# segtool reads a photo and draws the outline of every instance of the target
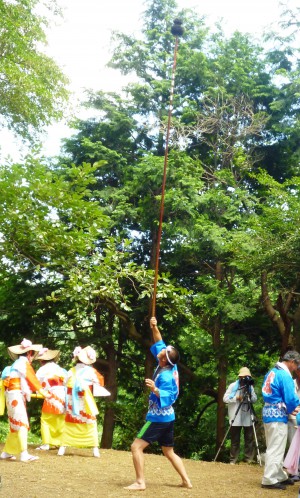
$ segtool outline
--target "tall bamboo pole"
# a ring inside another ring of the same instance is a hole
[[[166,141],[164,159],[164,163],[162,187],[159,222],[156,249],[155,268],[153,289],[152,306],[152,316],[155,316],[156,312],[156,304],[157,288],[159,265],[160,249],[162,233],[162,229],[164,210],[165,191],[168,160],[169,144],[172,110],[173,112],[173,102],[175,81],[175,77],[179,36],[183,35],[182,21],[178,19],[175,19],[170,32],[175,36],[175,41],[172,72],[168,116],[166,137]]]

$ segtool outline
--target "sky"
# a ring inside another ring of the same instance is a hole
[[[110,90],[112,86],[118,89],[118,81],[113,70],[109,71],[104,67],[110,57],[110,38],[112,30],[117,30],[130,34],[138,34],[142,25],[142,14],[145,8],[143,0],[83,0],[59,0],[60,4],[65,5],[65,21],[55,29],[51,30],[48,36],[49,44],[49,54],[64,67],[76,88],[90,86],[95,89],[99,89],[99,85],[105,90]],[[237,29],[254,33],[262,30],[262,27],[272,19],[278,18],[278,0],[210,0],[206,2],[198,0],[177,0],[179,8],[193,8],[201,15],[207,15],[211,24],[219,18],[224,18],[224,25],[228,32]]]
[[[47,33],[48,45],[46,51],[59,65],[70,80],[70,88],[74,95],[72,101],[72,111],[77,115],[88,118],[87,111],[79,110],[78,104],[83,98],[83,92],[85,88],[96,90],[113,91],[119,90],[125,82],[114,70],[105,67],[111,56],[110,47],[111,32],[115,30],[129,34],[138,35],[142,25],[142,14],[145,9],[144,0],[58,0],[59,5],[63,7],[64,18]],[[210,0],[206,2],[198,0],[177,0],[178,8],[192,8],[199,14],[207,17],[207,24],[212,26],[218,20],[223,19],[222,24],[227,35],[237,29],[243,32],[248,32],[259,36],[265,27],[278,20],[280,15],[279,0]],[[43,151],[45,155],[53,156],[59,153],[61,138],[66,138],[72,133],[67,125],[68,114],[64,120],[48,128],[43,140]],[[9,133],[1,133],[2,137],[0,145],[0,159],[9,155],[15,160],[27,152]],[[292,3],[297,3],[297,0],[288,0]]]

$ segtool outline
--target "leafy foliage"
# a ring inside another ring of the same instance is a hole
[[[64,143],[65,156],[56,164],[46,165],[30,157],[24,165],[8,165],[0,170],[1,237],[0,270],[1,339],[5,341],[31,332],[61,349],[65,365],[70,361],[69,352],[74,344],[92,344],[100,354],[97,365],[104,373],[113,396],[105,405],[103,420],[104,444],[123,449],[127,447],[139,428],[145,412],[144,374],[150,375],[153,364],[146,352],[150,343],[148,323],[161,201],[162,174],[165,162],[165,134],[169,105],[173,39],[171,28],[173,20],[180,14],[185,30],[179,42],[172,128],[164,209],[157,301],[157,317],[164,339],[181,349],[181,395],[177,403],[178,427],[176,445],[181,455],[211,459],[224,436],[226,412],[222,399],[227,383],[234,380],[241,365],[247,365],[257,381],[257,392],[262,378],[288,339],[300,341],[299,282],[297,276],[299,245],[298,116],[298,67],[286,40],[281,49],[269,51],[246,35],[237,32],[227,39],[220,27],[213,33],[189,10],[178,13],[174,0],[149,0],[146,5],[144,31],[139,39],[116,32],[111,66],[136,77],[123,94],[97,92],[88,94],[88,104],[100,110],[99,119],[74,122],[76,134]]]
[[[28,139],[44,125],[48,124],[53,118],[58,119],[62,114],[62,106],[67,97],[67,92],[65,88],[67,80],[55,62],[44,54],[41,49],[46,42],[45,31],[49,17],[43,16],[37,0],[18,0],[14,2],[7,0],[0,0],[0,111],[2,125],[6,125],[24,138]],[[48,9],[57,13],[55,3],[48,2]]]

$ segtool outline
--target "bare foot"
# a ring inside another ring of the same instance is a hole
[[[143,491],[147,488],[146,487],[145,483],[141,483],[135,482],[131,485],[123,488],[125,489],[135,491]]]
[[[192,487],[193,487],[191,482],[188,479],[187,481],[183,481],[180,485],[180,487],[186,488],[188,489],[192,489]]]

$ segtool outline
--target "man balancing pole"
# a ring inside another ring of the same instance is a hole
[[[160,444],[163,453],[171,463],[180,476],[182,480],[181,486],[185,488],[193,488],[186,472],[182,459],[173,451],[174,439],[174,425],[175,415],[173,407],[179,393],[179,380],[177,366],[179,355],[178,351],[172,346],[166,346],[159,331],[156,318],[152,317],[150,321],[153,337],[153,344],[150,350],[158,362],[153,378],[145,380],[146,385],[151,391],[149,398],[149,405],[148,412],[146,416],[146,422],[138,434],[131,446],[134,467],[136,474],[136,481],[131,485],[125,488],[133,491],[141,491],[146,489],[144,474],[144,450],[151,443],[156,441]]]

